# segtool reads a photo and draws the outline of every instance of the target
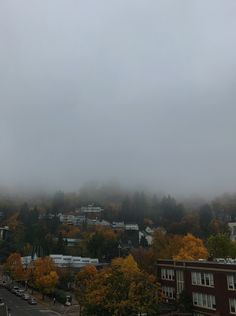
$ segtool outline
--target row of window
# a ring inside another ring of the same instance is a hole
[[[216,309],[216,302],[215,297],[216,296],[204,293],[193,292],[192,294],[193,306],[214,310]],[[192,285],[199,285],[203,286],[214,287],[214,281],[212,273],[197,272],[191,272]],[[177,292],[177,296],[183,291],[184,287],[184,278],[183,271],[179,270],[176,270]],[[174,280],[174,269],[161,269],[161,278],[165,280]],[[162,290],[164,295],[169,299],[175,299],[175,288],[168,286],[162,286]],[[227,275],[227,282],[229,290],[236,290],[236,275]],[[229,309],[231,314],[236,314],[236,298],[229,298]],[[203,314],[196,313],[195,316],[202,316]]]
[[[174,299],[175,288],[166,286],[162,286],[162,291],[165,296],[166,297],[170,299]]]
[[[206,308],[210,309],[215,310],[216,308],[215,296],[207,294],[201,293],[194,293],[192,294],[193,298],[193,305],[199,307]],[[232,314],[236,314],[236,299],[234,298],[230,298],[229,301],[229,305],[230,313]],[[201,316],[204,314],[194,313],[194,316]]]
[[[192,292],[193,301],[193,305],[196,306],[209,309],[215,310],[216,308],[215,296],[204,293],[198,293],[194,292],[193,294]]]
[[[191,272],[191,275],[192,285],[197,285],[210,287],[214,287],[214,280],[213,275],[212,273],[198,272]],[[161,268],[161,279],[166,280],[170,280],[174,281],[175,275],[174,269],[167,269],[163,268],[162,270]],[[183,290],[184,282],[183,272],[177,270],[176,272],[178,289],[178,293],[179,293]],[[227,275],[227,281],[228,289],[231,290],[236,290],[236,275]]]
[[[166,280],[174,280],[174,270],[172,269],[167,269],[163,268],[162,270],[161,268],[161,279]]]
[[[213,274],[211,273],[193,272],[191,274],[192,284],[195,285],[201,285],[205,286],[214,287],[214,285]]]

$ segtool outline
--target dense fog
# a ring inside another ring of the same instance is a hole
[[[236,90],[236,41],[235,37],[236,19],[236,2],[211,0],[204,1],[134,0],[104,1],[54,0],[48,1],[13,0],[0,2],[0,186],[11,189],[76,190],[86,183],[93,181],[101,183],[116,182],[129,187],[140,187],[177,195],[193,194],[206,196],[235,191],[236,183],[235,169],[236,153],[235,137],[236,133],[236,108],[235,104]]]

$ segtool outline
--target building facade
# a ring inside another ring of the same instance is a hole
[[[82,207],[80,211],[81,213],[81,214],[85,215],[86,218],[93,220],[101,220],[102,214],[102,213],[104,210],[100,207],[95,206],[92,204],[85,207]]]
[[[99,265],[99,260],[96,258],[88,258],[72,256],[66,256],[59,254],[52,254],[54,255],[50,255],[50,257],[54,262],[57,267],[62,268],[79,268],[83,267],[87,265]],[[36,255],[33,259],[31,256],[24,256],[26,257],[21,257],[22,263],[24,267],[25,267],[29,266],[32,261],[33,260],[37,259],[37,256]]]
[[[175,301],[183,290],[191,297],[193,306],[193,316],[210,316],[214,315],[229,316],[236,315],[236,264],[221,263],[205,261],[184,261],[162,260],[158,260],[157,267],[157,278],[161,285],[163,293],[168,301]]]

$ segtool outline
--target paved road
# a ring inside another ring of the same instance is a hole
[[[47,309],[43,306],[39,304],[34,306],[30,305],[25,301],[18,297],[13,294],[5,289],[1,288],[0,291],[0,295],[4,300],[8,306],[11,310],[11,316],[53,316],[62,315],[58,313],[54,311]],[[0,316],[6,316],[3,314],[1,314],[1,309],[0,311]]]

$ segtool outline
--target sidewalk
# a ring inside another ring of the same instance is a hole
[[[36,299],[38,303],[45,307],[47,309],[54,311],[59,315],[74,316],[79,316],[79,307],[78,303],[74,300],[74,304],[73,304],[70,306],[65,306],[62,304],[57,302],[54,304],[52,299],[48,298],[50,297],[45,296],[44,300],[42,300],[42,294],[38,292],[34,291],[32,295]],[[30,290],[29,293],[31,292]]]

